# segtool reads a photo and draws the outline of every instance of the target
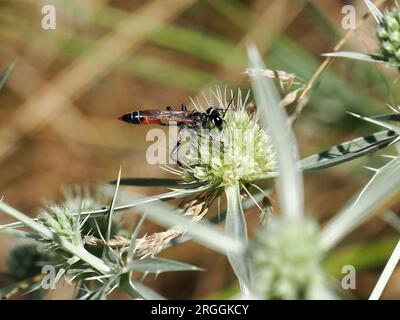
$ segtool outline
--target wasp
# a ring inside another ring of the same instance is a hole
[[[165,125],[163,126],[177,125],[179,129],[178,134],[178,140],[176,145],[170,153],[170,157],[177,163],[182,166],[182,162],[178,160],[178,153],[182,145],[185,138],[185,134],[188,130],[192,134],[197,132],[202,129],[211,129],[216,128],[219,130],[223,130],[224,121],[224,117],[231,104],[230,102],[226,109],[218,107],[210,107],[204,112],[196,110],[189,111],[183,103],[180,110],[174,110],[170,107],[167,107],[166,110],[146,110],[129,112],[119,117],[119,120],[135,125],[150,124]]]
[[[209,107],[206,112],[196,111],[198,110],[190,111],[187,109],[186,105],[182,104],[181,110],[174,110],[170,107],[167,107],[166,110],[153,110],[135,111],[124,114],[119,119],[125,122],[138,125],[143,124],[150,124],[169,125],[172,123],[176,123],[180,128],[197,129],[214,127],[222,130],[224,121],[223,119],[227,110],[217,107]]]

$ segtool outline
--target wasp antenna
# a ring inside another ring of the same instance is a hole
[[[227,108],[225,109],[223,113],[223,117],[225,117],[226,114],[229,109],[231,108],[232,104],[232,103],[234,99],[232,98],[228,104]]]

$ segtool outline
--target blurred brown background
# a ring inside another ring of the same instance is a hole
[[[349,4],[356,6],[358,18],[367,11],[362,1],[238,0],[170,0],[138,1],[104,0],[69,1],[63,0],[0,0],[0,70],[5,70],[10,63],[15,62],[15,67],[0,95],[0,193],[7,202],[33,217],[44,199],[60,200],[59,186],[72,184],[106,182],[115,178],[121,164],[124,176],[151,177],[169,176],[166,172],[155,166],[148,165],[145,160],[147,128],[128,126],[116,120],[122,113],[137,109],[176,107],[189,102],[188,96],[196,97],[200,92],[216,85],[249,88],[249,83],[243,73],[247,65],[246,44],[256,43],[269,67],[292,72],[307,81],[322,62],[321,53],[330,51],[346,32],[341,26],[342,6]],[[309,155],[356,136],[372,132],[376,129],[350,117],[346,110],[368,115],[387,112],[386,103],[396,104],[399,93],[396,73],[367,63],[340,60],[334,62],[316,83],[310,102],[295,128],[302,156]],[[190,298],[223,297],[225,290],[229,291],[233,277],[225,258],[193,243],[188,243],[165,251],[164,256],[199,265],[209,271],[201,273],[179,273],[162,275],[155,281],[149,278],[149,283],[169,298]],[[323,223],[343,206],[371,175],[362,165],[379,165],[383,160],[377,158],[360,160],[334,168],[305,176],[307,211]],[[378,216],[362,227],[343,243],[344,249],[358,243],[361,251],[349,251],[356,255],[363,253],[362,269],[358,275],[357,290],[351,294],[357,298],[367,298],[394,244],[397,233]],[[370,18],[349,40],[346,48],[366,52],[375,52],[375,43],[373,31],[374,21]],[[55,5],[57,17],[55,30],[42,30],[42,5]],[[9,247],[18,240],[10,237],[0,237],[0,270],[4,270]],[[395,273],[383,297],[400,298],[400,273]],[[158,193],[163,189],[134,188],[138,192],[148,195]],[[160,229],[149,223],[145,231],[149,233]],[[0,215],[0,225],[12,221],[4,215]],[[52,297],[68,297],[68,288]],[[124,219],[129,225],[136,220],[135,215]],[[396,211],[396,200],[387,205]],[[0,278],[0,287],[7,282]],[[375,251],[369,250],[371,242]]]

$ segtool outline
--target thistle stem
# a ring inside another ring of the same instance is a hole
[[[240,242],[247,248],[248,242],[247,229],[246,222],[240,197],[240,186],[238,182],[237,184],[227,186],[225,189],[227,200],[227,211],[225,227],[226,234],[231,237]],[[246,251],[243,253],[238,254],[228,253],[226,254],[234,271],[240,283],[241,291],[244,296],[249,296],[251,291],[252,284],[249,258]]]

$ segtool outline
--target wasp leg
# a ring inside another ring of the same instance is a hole
[[[183,111],[187,111],[188,110],[186,105],[184,104],[181,105],[181,110]]]
[[[224,118],[228,110],[232,107],[234,106],[232,104],[233,100],[232,98],[228,104],[227,108],[223,110],[223,116]]]
[[[187,124],[180,124],[179,127],[177,143],[172,150],[170,154],[170,158],[177,164],[182,167],[184,167],[184,165],[182,161],[180,161],[179,157],[179,153],[180,149],[184,143],[183,142],[185,138],[185,135],[187,132],[188,127]]]
[[[173,108],[171,106],[167,106],[166,109],[168,111],[173,111]]]
[[[182,144],[181,140],[180,142],[179,140],[176,145],[174,147],[170,154],[170,158],[176,163],[180,166],[182,167],[183,166],[181,162],[180,163],[178,155],[179,149]]]

